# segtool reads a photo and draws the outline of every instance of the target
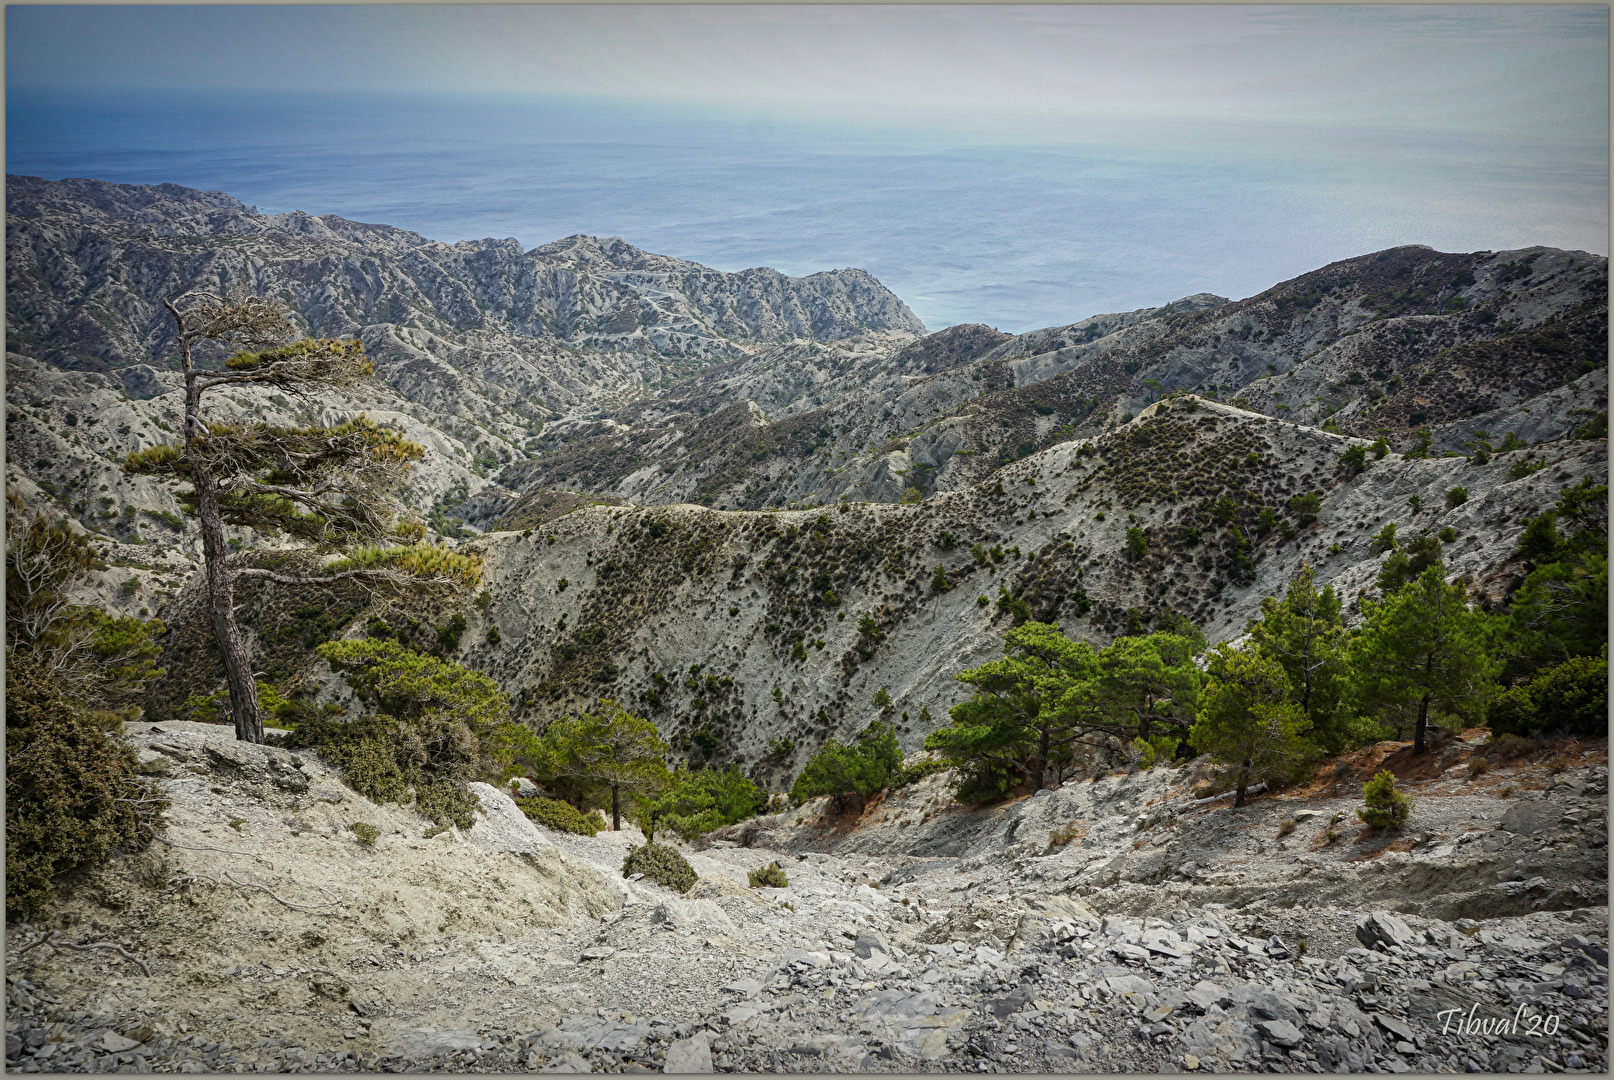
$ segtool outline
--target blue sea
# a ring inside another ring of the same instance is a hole
[[[1607,252],[1607,147],[1547,143],[1500,146],[1463,139],[1233,125],[1166,130],[1113,123],[1066,142],[734,120],[721,115],[548,98],[253,95],[50,93],[12,88],[7,101],[7,172],[53,178],[77,177],[222,190],[269,213],[292,209],[402,226],[439,241],[513,236],[530,247],[574,233],[619,236],[642,248],[730,271],[765,265],[796,275],[849,266],[866,268],[909,304],[929,328],[979,321],[1013,333],[1210,291],[1238,299],[1340,258],[1410,242],[1451,250],[1506,249],[1535,243]]]

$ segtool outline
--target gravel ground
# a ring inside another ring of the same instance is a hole
[[[1404,785],[1416,797],[1410,825],[1394,838],[1350,828],[1330,842],[1328,824],[1360,803],[1322,789],[1229,804],[1187,805],[1200,773],[1188,766],[1079,782],[1001,807],[966,812],[946,802],[940,775],[854,814],[833,815],[827,800],[721,832],[687,854],[702,880],[685,896],[619,873],[631,833],[578,837],[539,830],[490,787],[476,828],[425,838],[426,824],[400,807],[375,807],[345,789],[315,756],[239,747],[203,725],[169,725],[134,737],[176,802],[164,843],[83,876],[48,924],[8,927],[7,1062],[13,1072],[553,1071],[979,1072],[1234,1071],[1607,1071],[1606,756],[1602,746],[1548,749],[1469,782],[1462,739],[1441,749]],[[783,889],[748,889],[747,872],[778,859],[791,883]],[[348,820],[368,820],[384,833],[371,849],[344,831]],[[1367,771],[1402,751],[1386,744],[1351,760]],[[67,944],[115,943],[128,951],[67,949]]]

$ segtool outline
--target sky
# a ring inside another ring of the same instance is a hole
[[[933,326],[982,320],[1014,331],[1208,291],[1243,296],[1327,261],[1406,241],[1469,251],[1541,243],[1607,253],[1608,23],[1602,6],[955,6],[7,6],[8,171],[224,189],[250,203],[397,223],[442,240],[513,234],[532,246],[571,232],[619,233],[640,246],[730,269],[767,263],[794,274],[853,264],[873,270]]]

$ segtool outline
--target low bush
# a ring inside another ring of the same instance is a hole
[[[461,782],[450,780],[441,780],[426,785],[417,791],[416,808],[418,813],[439,825],[452,824],[461,829],[469,829],[475,824],[475,812],[480,806],[480,799]]]
[[[1467,774],[1470,779],[1474,779],[1488,771],[1490,764],[1489,760],[1483,755],[1477,755],[1470,758],[1467,763]]]
[[[1087,830],[1086,825],[1079,821],[1072,821],[1063,826],[1050,831],[1048,851],[1065,846],[1074,841],[1085,837]]]
[[[517,798],[515,803],[529,819],[553,830],[588,836],[596,835],[606,824],[598,810],[585,814],[563,801],[539,797]]]
[[[789,886],[787,875],[778,862],[774,861],[763,867],[750,871],[748,877],[750,886],[754,888],[785,888]]]
[[[137,774],[135,754],[125,741],[104,729],[88,708],[64,695],[59,681],[41,665],[24,658],[7,657],[6,670],[6,906],[8,919],[28,919],[52,901],[52,878],[78,866],[103,861],[117,849],[144,843],[143,830],[161,828],[161,812],[167,805],[155,784]]]
[[[1297,822],[1292,818],[1287,818],[1280,822],[1277,835],[1281,838],[1286,836],[1293,832],[1297,827]]]
[[[348,827],[360,844],[368,847],[373,846],[380,833],[379,828],[364,822],[354,822]]]
[[[1367,824],[1376,828],[1400,828],[1409,817],[1412,799],[1396,789],[1394,774],[1387,770],[1382,770],[1364,785],[1363,797],[1366,805],[1357,810],[1358,817]]]
[[[624,878],[638,873],[679,893],[687,892],[698,880],[698,876],[685,858],[676,850],[668,846],[646,843],[645,845],[631,847],[624,861],[622,871]]]
[[[1533,751],[1535,747],[1534,741],[1509,733],[1494,736],[1486,746],[1495,761],[1500,761]]]

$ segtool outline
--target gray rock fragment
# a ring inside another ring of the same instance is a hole
[[[1388,911],[1380,910],[1372,913],[1359,921],[1354,932],[1357,938],[1365,947],[1382,949],[1398,945],[1410,946],[1418,943],[1418,936],[1400,919]]]
[[[713,1073],[714,1069],[710,1049],[709,1034],[703,1030],[690,1037],[673,1042],[668,1048],[662,1072],[669,1074]]]

